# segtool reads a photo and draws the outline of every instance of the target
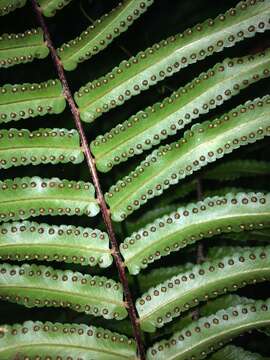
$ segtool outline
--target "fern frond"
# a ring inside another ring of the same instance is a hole
[[[50,80],[37,84],[28,84],[30,83],[12,85],[8,84],[0,87],[0,123],[4,123],[37,116],[42,116],[48,114],[59,114],[65,109],[66,103],[62,90],[61,82],[58,80]]]
[[[45,322],[38,322],[27,321],[22,324],[8,325],[2,325],[0,335],[0,356],[2,360],[8,360],[15,359],[19,353],[20,359],[32,358],[31,359],[37,358],[37,353],[41,359],[83,359],[106,360],[136,360],[136,348],[134,340],[130,339],[125,336],[102,328],[80,324],[68,324]]]
[[[76,164],[81,163],[84,159],[84,155],[80,145],[80,140],[78,132],[75,130],[57,129],[40,129],[37,131],[31,132],[25,129],[10,129],[8,130],[0,130],[0,168],[6,169],[13,166],[26,165],[30,164],[34,165],[52,163],[50,164],[66,163],[70,162]]]
[[[105,232],[95,229],[63,225],[59,226],[35,223],[36,222],[23,221],[25,222],[13,222],[0,225],[0,260],[9,260],[24,261],[28,260],[49,261],[57,261],[69,263],[77,263],[81,265],[94,266],[98,265],[104,269],[112,264],[112,259],[108,236]]]
[[[21,219],[26,219],[32,216],[49,215],[53,216],[60,215],[80,215],[95,216],[99,211],[99,207],[95,198],[95,191],[92,184],[80,181],[78,182],[65,180],[61,180],[57,178],[45,179],[38,177],[25,177],[23,178],[16,178],[13,180],[10,179],[0,182],[0,221],[5,221]]]
[[[118,125],[103,136],[99,135],[91,144],[91,150],[95,157],[96,163],[98,170],[105,172],[110,171],[112,167],[155,146],[168,137],[173,135],[202,114],[208,113],[212,109],[218,106],[238,93],[252,83],[257,81],[270,75],[270,50],[265,53],[236,59],[228,59],[216,65],[211,69],[196,78],[190,83],[173,93],[169,98],[165,98],[162,103],[157,103],[134,115],[123,123]]]
[[[220,15],[214,20],[210,19],[201,24],[197,25],[191,29],[187,29],[184,33],[178,34],[156,44],[126,61],[121,62],[119,66],[114,68],[110,73],[100,78],[81,87],[75,95],[75,99],[79,107],[82,121],[91,122],[104,113],[113,108],[122,104],[127,100],[152,86],[166,77],[171,76],[182,68],[205,58],[215,52],[220,52],[226,47],[230,47],[246,38],[252,37],[258,32],[263,32],[269,29],[270,0],[260,1],[247,0],[239,3],[236,8],[228,10],[224,15]]]
[[[28,30],[23,33],[13,34],[2,34],[0,37],[0,68],[7,68],[18,64],[22,64],[33,61],[36,58],[43,59],[49,54],[49,50],[46,45],[43,39],[43,33],[41,27],[36,29]]]
[[[6,15],[15,10],[22,7],[26,4],[26,0],[0,0],[0,16],[2,16]]]
[[[232,248],[229,254],[217,252],[215,257],[210,257],[211,261],[205,263],[201,265],[196,265],[187,271],[182,272],[166,281],[150,289],[136,301],[136,306],[139,316],[142,329],[149,332],[154,332],[157,327],[161,327],[175,318],[181,315],[181,313],[197,305],[201,301],[206,301],[210,298],[216,297],[229,291],[235,291],[248,284],[266,280],[270,278],[270,247],[260,247],[247,249],[243,247],[241,248]]]
[[[147,352],[147,360],[180,360],[196,358],[197,359],[204,359],[206,355],[211,353],[218,349],[235,337],[247,331],[265,326],[269,326],[270,322],[270,300],[263,301],[259,300],[253,303],[245,305],[239,305],[223,310],[219,311],[211,316],[202,318],[188,326],[180,332],[175,333],[170,339],[159,342],[153,345]]]
[[[63,271],[54,269],[50,267],[25,264],[21,266],[6,264],[0,264],[0,299],[18,303],[30,308],[35,307],[53,306],[54,307],[68,307],[79,312],[84,312],[96,316],[102,316],[107,319],[116,319],[120,320],[126,317],[127,313],[123,299],[123,293],[121,284],[105,277],[86,275],[68,270]]]
[[[58,50],[58,54],[60,57],[64,67],[67,71],[74,70],[78,64],[90,58],[104,49],[117,37],[123,32],[127,30],[133,23],[139,17],[147,10],[150,5],[152,5],[154,0],[127,0],[121,3],[108,14],[103,15],[100,19],[97,20],[76,38],[66,43],[62,44]]]
[[[208,198],[197,203],[191,203],[187,207],[181,208],[167,216],[157,219],[153,222],[124,240],[120,247],[121,253],[131,274],[138,274],[140,270],[145,268],[151,263],[171,253],[205,238],[226,232],[238,232],[260,228],[270,225],[270,194],[254,193],[241,193],[237,194],[228,194],[223,197],[218,197]]]
[[[49,17],[53,17],[56,13],[59,9],[60,10],[71,2],[73,0],[38,0],[40,7],[41,10],[44,16]]]
[[[242,146],[247,145],[270,135],[270,96],[266,96],[261,99],[257,99],[253,101],[249,101],[217,119],[193,125],[190,130],[186,131],[182,139],[168,145],[162,146],[146,157],[137,168],[110,188],[106,196],[106,200],[109,205],[113,221],[122,221],[130,214],[138,209],[150,199],[160,195],[172,185],[176,184],[182,179],[197,171],[211,162],[213,162],[227,154]]]
[[[218,351],[213,355],[211,356],[209,360],[260,360],[269,360],[270,358],[268,357],[264,357],[259,354],[244,350],[244,349],[238,346],[230,345],[229,345]]]

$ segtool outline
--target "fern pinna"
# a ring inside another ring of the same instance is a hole
[[[232,0],[215,4],[208,0],[169,2],[158,0],[90,1],[52,0],[0,0],[1,31],[0,40],[0,169],[0,299],[1,303],[0,360],[107,360],[120,359],[161,360],[236,359],[269,360],[270,299],[267,284],[270,278],[270,191],[268,178],[270,164],[268,151],[270,130],[270,51],[269,46],[270,0]]]

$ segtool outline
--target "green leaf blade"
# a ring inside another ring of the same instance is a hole
[[[50,80],[37,84],[30,84],[28,83],[11,85],[9,84],[0,87],[0,123],[6,123],[12,121],[16,121],[32,117],[41,116],[48,114],[59,114],[65,109],[66,101],[63,94],[61,82],[58,80]]]
[[[78,182],[65,180],[61,180],[57,178],[45,179],[39,177],[16,178],[13,180],[10,179],[0,182],[0,220],[5,222],[11,220],[26,219],[32,216],[49,215],[53,216],[60,215],[80,215],[95,216],[99,211],[99,207],[95,198],[95,191],[92,184],[80,181]]]
[[[230,291],[235,291],[249,284],[256,282],[265,281],[270,278],[270,247],[260,247],[248,248],[243,247],[239,248],[232,248],[230,254],[224,254],[218,253],[216,257],[210,257],[210,261],[206,262],[201,265],[196,265],[191,269],[186,272],[182,272],[166,281],[150,289],[136,301],[136,307],[139,315],[141,327],[144,331],[153,332],[158,328],[163,326],[177,317],[187,310],[196,306],[200,301],[206,301],[210,298],[214,298]]]
[[[78,132],[75,130],[57,129],[42,129],[32,132],[26,129],[10,129],[8,130],[0,130],[0,168],[6,169],[15,166],[26,165],[33,164],[31,165],[48,164],[68,163],[79,164],[84,160],[84,155],[80,145],[80,140]]]
[[[137,274],[151,263],[172,252],[177,251],[199,240],[223,233],[238,232],[249,230],[259,229],[270,225],[269,221],[270,203],[270,194],[254,193],[241,193],[237,194],[228,194],[223,197],[218,197],[208,198],[203,201],[196,203],[192,203],[185,207],[181,208],[167,216],[162,217],[126,238],[120,246],[120,251],[131,274]]]
[[[47,261],[56,261],[70,263],[74,263],[87,266],[99,266],[102,268],[108,268],[112,263],[112,257],[109,245],[109,239],[107,234],[98,230],[94,230],[90,228],[77,227],[69,225],[60,225],[60,226],[36,223],[34,222],[25,221],[19,222],[3,223],[0,227],[0,260],[5,260],[28,261],[26,260]]]
[[[60,270],[56,270],[50,267],[25,264],[21,266],[6,264],[1,264],[0,285],[0,297],[5,300],[21,304],[29,308],[36,307],[68,307],[78,312],[82,312],[96,316],[101,316],[107,319],[112,319],[121,320],[127,316],[127,311],[123,299],[123,292],[121,284],[105,277],[86,275],[68,270],[64,271]]]
[[[27,63],[32,61],[36,58],[41,59],[45,58],[49,54],[49,50],[43,39],[43,33],[41,27],[36,29],[28,30],[23,33],[15,34],[2,34],[0,37],[0,68],[7,68],[18,64],[22,64]]]
[[[269,325],[270,321],[270,300],[263,301],[259,300],[247,305],[239,305],[223,310],[219,311],[215,314],[195,321],[181,331],[176,333],[168,340],[164,340],[155,344],[147,352],[147,360],[183,360],[189,358],[204,359],[207,355],[221,347],[232,339],[247,331]]]

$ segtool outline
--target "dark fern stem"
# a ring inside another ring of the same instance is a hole
[[[127,304],[127,308],[133,329],[133,334],[135,338],[139,357],[141,360],[145,360],[145,351],[138,319],[131,292],[129,288],[127,276],[126,275],[124,263],[120,254],[118,244],[113,227],[109,210],[106,205],[96,168],[94,159],[90,151],[90,149],[81,121],[79,111],[75,103],[66,78],[64,70],[55,48],[51,39],[50,34],[39,7],[36,0],[32,0],[32,5],[38,21],[43,30],[47,44],[49,49],[60,80],[63,86],[64,94],[70,108],[77,129],[79,133],[83,150],[84,151],[87,163],[95,188],[102,215],[109,237],[113,255],[118,271],[120,280],[122,284]]]

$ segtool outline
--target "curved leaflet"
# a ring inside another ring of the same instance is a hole
[[[11,129],[7,130],[0,130],[0,168],[6,169],[13,166],[26,165],[30,164],[34,165],[52,163],[50,164],[66,163],[70,162],[76,164],[81,163],[84,159],[84,155],[80,145],[80,140],[78,132],[75,130],[57,129],[42,129],[32,132],[26,129]]]
[[[256,99],[239,106],[228,113],[217,119],[193,125],[190,130],[186,131],[180,140],[159,148],[146,157],[137,168],[110,188],[105,197],[110,209],[113,221],[122,221],[130,214],[138,209],[150,199],[160,195],[171,186],[178,183],[182,179],[192,174],[208,164],[217,160],[237,149],[242,146],[253,143],[270,135],[270,96],[266,96],[261,99]]]
[[[62,90],[61,82],[58,80],[50,80],[37,84],[32,84],[28,83],[11,85],[9,84],[0,87],[0,123],[4,123],[32,117],[41,116],[48,114],[59,114],[65,109],[66,103]]]
[[[120,247],[120,251],[131,274],[138,274],[140,270],[145,268],[151,263],[171,253],[205,238],[226,232],[237,232],[249,230],[260,229],[270,225],[270,194],[254,193],[241,193],[237,194],[228,194],[222,197],[215,197],[206,199],[197,203],[191,203],[187,207],[179,208],[177,211],[156,220],[124,240]]]
[[[95,198],[95,191],[92,184],[80,181],[78,182],[65,180],[61,180],[57,178],[45,179],[38,177],[25,177],[23,178],[16,178],[13,180],[10,179],[0,182],[0,220],[5,222],[11,220],[26,219],[32,216],[51,215],[51,216],[62,215],[80,215],[95,216],[99,211],[99,207]]]
[[[201,24],[197,25],[191,29],[187,29],[184,33],[173,36],[156,44],[126,61],[121,62],[119,66],[114,68],[110,73],[80,88],[75,94],[75,99],[79,107],[82,121],[91,122],[104,113],[113,108],[122,104],[127,100],[167,77],[171,76],[182,68],[205,58],[213,53],[222,51],[226,47],[231,47],[236,43],[245,39],[252,37],[258,32],[263,32],[270,28],[269,18],[270,14],[270,0],[259,1],[248,0],[239,3],[236,8],[228,10],[224,15],[220,15],[214,20],[210,19]]]
[[[227,59],[222,62],[217,64],[211,69],[197,77],[190,83],[173,93],[169,98],[165,98],[162,102],[157,103],[134,115],[124,122],[118,125],[103,136],[99,135],[91,144],[91,150],[95,157],[98,170],[105,172],[110,171],[112,167],[155,146],[168,137],[176,134],[177,132],[202,114],[208,113],[211,109],[215,108],[251,84],[263,78],[270,76],[270,51],[253,56],[248,56],[236,59]]]
[[[34,222],[25,221],[23,222],[13,222],[0,225],[0,260],[8,260],[25,261],[29,260],[46,261],[56,261],[70,263],[75,263],[87,266],[98,266],[105,268],[111,265],[112,261],[111,251],[109,247],[109,240],[107,234],[96,229],[77,227],[69,225],[62,225],[58,226],[45,224],[41,224]]]
[[[154,0],[127,0],[121,3],[108,14],[103,15],[100,19],[97,20],[85,30],[76,38],[66,43],[62,44],[58,50],[58,54],[66,71],[74,70],[78,64],[90,58],[104,49],[117,37],[131,26],[135,20],[141,16],[153,2]]]
[[[0,299],[18,303],[30,308],[33,307],[67,307],[79,312],[84,312],[96,316],[102,316],[107,319],[115,319],[120,320],[126,317],[127,313],[123,299],[123,293],[121,284],[105,277],[86,275],[68,270],[64,271],[54,269],[50,267],[25,264],[21,266],[6,264],[0,264]]]
[[[38,322],[27,321],[22,324],[6,325],[1,325],[0,346],[0,356],[2,360],[7,360],[14,359],[18,353],[24,358],[30,357],[34,359],[38,353],[42,360],[49,356],[55,359],[67,358],[78,359],[83,358],[101,360],[136,360],[136,348],[134,340],[130,339],[125,336],[99,327],[89,326],[82,324],[68,324],[45,322]]]
[[[15,10],[22,7],[26,4],[26,0],[0,0],[0,16],[2,16],[6,15]]]
[[[270,247],[257,247],[248,249],[244,247],[242,248],[231,248],[231,253],[226,256],[218,253],[216,257],[210,257],[211,260],[200,265],[196,265],[187,271],[182,271],[177,275],[150,289],[139,298],[136,302],[136,306],[139,316],[142,329],[149,332],[154,332],[157,327],[161,327],[175,318],[180,316],[182,312],[198,305],[198,303],[216,297],[229,291],[235,291],[251,283],[263,281],[270,279]]]
[[[170,339],[160,341],[147,350],[147,360],[161,360],[168,359],[168,360],[203,359],[208,355],[226,344],[232,339],[249,330],[269,326],[270,322],[270,299],[263,301],[259,300],[249,304],[243,305],[239,305],[222,310],[210,316],[202,318],[185,327],[182,331],[174,333]]]
[[[41,10],[44,16],[49,17],[53,17],[56,13],[59,9],[60,10],[70,3],[73,0],[38,0],[40,7]]]
[[[49,49],[47,48],[46,44],[43,39],[43,33],[41,27],[36,29],[28,30],[23,33],[15,34],[2,34],[0,37],[0,68],[7,68],[19,64],[21,64],[33,61],[35,58],[42,59],[46,57],[49,53]]]

